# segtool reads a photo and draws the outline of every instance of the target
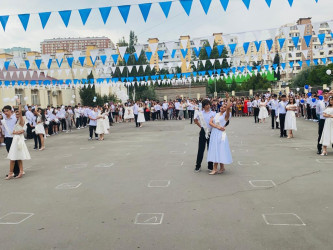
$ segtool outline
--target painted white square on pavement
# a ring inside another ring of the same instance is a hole
[[[153,180],[148,183],[148,187],[154,188],[152,187],[161,188],[169,187],[171,182],[170,180]]]
[[[85,163],[81,163],[83,164],[76,164],[66,165],[65,168],[68,169],[77,169],[86,168],[87,166],[87,164]]]
[[[166,161],[165,166],[183,166],[184,164],[184,162],[178,162],[180,161],[176,162],[167,162]]]
[[[186,151],[170,151],[170,154],[186,154]]]
[[[135,219],[135,220],[134,224],[138,224],[153,225],[157,225],[162,224],[163,219],[164,217],[164,213],[138,213]]]
[[[80,182],[73,182],[69,183],[64,183],[57,186],[56,189],[75,189],[81,186],[83,184]]]
[[[274,187],[277,185],[271,180],[250,180],[249,182],[252,187],[259,188],[263,188]]]
[[[0,224],[7,225],[14,225],[19,224],[23,222],[28,219],[34,215],[33,213],[16,212],[13,212],[9,213],[0,218]]]
[[[272,213],[268,214],[264,214],[262,215],[264,220],[267,225],[287,226],[306,226],[306,225],[298,215],[293,213]]]
[[[96,165],[93,167],[100,168],[108,168],[114,166],[114,163],[102,163],[97,165]]]
[[[243,166],[254,166],[259,165],[259,162],[255,161],[238,161],[238,165]]]

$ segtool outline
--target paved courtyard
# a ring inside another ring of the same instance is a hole
[[[279,131],[270,129],[270,124],[254,124],[253,118],[233,118],[227,130],[234,161],[223,175],[209,176],[204,162],[201,173],[193,173],[196,158],[199,128],[186,121],[164,121],[146,123],[142,129],[136,129],[133,124],[116,124],[104,142],[88,141],[88,130],[75,130],[71,135],[65,134],[48,138],[45,152],[31,151],[32,160],[24,163],[26,174],[23,179],[6,181],[2,179],[9,170],[4,148],[0,148],[0,193],[0,249],[30,250],[45,249],[157,249],[161,250],[178,249],[210,250],[227,249],[332,249],[333,239],[333,195],[333,153],[331,148],[328,157],[316,156],[317,124],[298,119],[298,131],[293,140],[279,139]],[[28,141],[28,148],[33,149],[32,142]]]

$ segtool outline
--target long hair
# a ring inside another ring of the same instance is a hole
[[[46,121],[45,113],[45,110],[43,109],[38,109],[41,110],[41,115],[42,119],[41,117],[43,123],[44,122]]]
[[[333,97],[330,97],[328,101],[328,106],[326,107],[333,107],[333,105],[330,104],[330,101],[333,100]]]

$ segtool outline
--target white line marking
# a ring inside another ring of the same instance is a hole
[[[260,165],[260,163],[256,161],[245,162],[243,161],[238,161],[238,164],[241,166],[247,166],[245,165],[249,166],[253,166]]]
[[[68,189],[66,190],[71,189],[75,189],[79,188],[82,184],[81,182],[74,182],[70,183],[65,183],[58,185],[55,189],[61,190]]]
[[[79,149],[84,150],[88,150],[93,149],[96,147],[94,146],[91,146],[87,147],[82,147]]]
[[[171,181],[169,180],[153,180],[149,182],[148,185],[149,188],[156,188],[154,187],[161,188],[165,188],[170,186]]]
[[[186,151],[170,151],[170,154],[186,154]]]
[[[108,168],[114,166],[114,163],[102,163],[97,165],[93,166],[96,168]]]
[[[262,214],[262,216],[267,225],[271,225],[284,226],[306,226],[306,225],[298,215],[293,213],[274,213],[270,214]],[[291,215],[297,217],[297,219],[303,224],[295,224],[279,223],[269,223],[269,222],[266,217],[267,216],[277,216],[279,215]]]
[[[316,159],[316,162],[322,164],[333,164],[333,159]]]
[[[7,225],[16,225],[21,223],[28,219],[34,215],[33,213],[16,212],[12,212],[10,213],[9,213],[0,218],[0,224]],[[11,215],[28,215],[25,218],[19,221],[15,222],[1,222],[1,220],[8,216],[10,216]]]
[[[271,180],[250,180],[249,182],[252,187],[259,188],[274,187],[277,185]],[[265,183],[266,181],[266,185],[264,184],[259,184],[261,183]],[[257,182],[257,186],[256,184]]]
[[[87,166],[87,164],[85,163],[81,163],[83,164],[76,164],[66,165],[65,168],[68,169],[77,169],[86,168]]]
[[[164,213],[138,213],[135,219],[134,225],[135,224],[153,225],[158,225],[162,224],[164,216]],[[140,221],[140,217],[146,217],[142,222],[138,222]],[[148,222],[150,221],[155,221],[153,222]]]

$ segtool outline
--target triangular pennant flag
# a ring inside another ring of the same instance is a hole
[[[128,46],[120,46],[122,47],[118,47],[119,53],[122,59],[123,57],[124,59],[124,54],[126,53],[127,47]]]
[[[85,9],[80,9],[78,10],[82,21],[83,25],[85,25],[89,16],[91,12],[91,8],[87,8]]]
[[[213,67],[214,65],[216,60],[214,59],[210,59],[210,63],[211,63]]]
[[[212,48],[208,46],[205,47],[205,48],[208,58],[210,57],[212,50]]]
[[[157,53],[160,60],[161,62],[163,59],[163,58],[165,51],[163,50],[158,50]]]
[[[303,37],[307,47],[311,46],[310,45],[311,39],[312,39],[312,35],[308,35]]]
[[[30,14],[19,14],[18,16],[25,31],[27,30],[28,22],[29,24]]]
[[[269,8],[270,8],[271,4],[271,1],[273,0],[265,0]]]
[[[242,0],[247,9],[249,9],[251,0]]]
[[[294,63],[295,62],[291,61],[289,63],[290,68],[293,68]]]
[[[124,67],[125,66],[118,66],[118,68],[119,68],[121,73],[123,73]]]
[[[286,63],[281,63],[281,66],[283,70],[285,69],[286,65]]]
[[[5,31],[6,27],[9,17],[10,16],[6,15],[4,16],[0,16],[0,21],[4,31]]]
[[[62,10],[64,11],[60,11],[58,12],[62,19],[64,24],[65,24],[66,27],[68,27],[69,21],[71,16],[72,10]]]
[[[198,65],[198,61],[193,61],[193,63],[196,69],[199,67],[197,67]]]
[[[148,65],[142,65],[143,69],[143,72],[145,72]]]
[[[201,49],[200,46],[198,49],[194,47],[193,50],[195,53],[196,57],[199,57]]]
[[[81,65],[83,68],[85,61],[86,57],[83,56],[78,58]]]
[[[169,13],[172,2],[173,1],[169,1],[165,2],[159,2],[161,8],[166,18],[168,18]]]
[[[167,42],[166,41],[165,46],[169,52],[169,54],[172,54],[174,46],[174,42]]]
[[[134,53],[135,60],[138,61],[139,57],[138,57],[137,53]]]
[[[229,3],[229,0],[220,0],[222,6],[225,11],[226,11]]]
[[[283,47],[286,39],[284,38],[279,38],[278,41],[280,46],[280,50],[282,50]]]
[[[288,27],[283,27],[282,30],[283,35],[284,33],[285,38],[288,38],[289,36],[290,30],[290,26],[286,26]]]
[[[29,70],[30,66],[30,64],[29,60],[25,60],[26,69]]]
[[[273,51],[271,54],[270,52],[270,57],[272,61],[273,61],[275,57],[275,53]]]
[[[188,44],[188,39],[183,39],[181,40],[180,40],[182,47],[182,49],[186,49]]]
[[[327,59],[328,58],[321,58],[322,61],[324,65],[326,65]]]
[[[190,14],[191,9],[193,0],[179,0],[181,5],[182,5],[183,8],[187,15],[189,16]]]
[[[118,6],[118,9],[125,23],[127,22],[127,19],[129,14],[130,8],[132,6],[128,5],[124,5],[122,6]]]
[[[204,68],[206,64],[206,60],[201,60],[201,62],[203,65]]]
[[[313,59],[313,63],[316,65],[318,65],[318,59]]]
[[[298,43],[299,41],[299,37],[292,37],[292,40],[294,44],[294,46],[297,50]]]
[[[101,55],[100,58],[103,64],[104,66],[107,59],[107,56],[105,55]]]
[[[267,41],[266,39],[266,44],[269,51],[271,51],[273,43],[273,40],[272,39],[268,39]]]
[[[308,53],[310,51],[306,50],[302,50],[303,56],[304,54],[305,59],[307,59]]]
[[[70,69],[65,69],[65,73],[68,78],[70,71]],[[37,71],[37,73],[38,73],[38,72]]]
[[[219,56],[220,57],[223,51],[224,47],[224,45],[217,45],[217,48]]]
[[[146,56],[148,60],[149,61],[150,61],[152,56],[152,52],[145,52]]]
[[[226,58],[228,64],[229,66],[231,62],[231,58]]]
[[[98,49],[94,49],[96,50],[91,50],[89,51],[90,53],[91,60],[94,65],[96,60],[96,59],[98,55],[99,51]]]
[[[137,54],[138,52],[138,55],[140,55],[143,48],[143,45],[134,45],[134,47]]]
[[[322,46],[325,40],[325,35],[327,34],[323,33],[321,34],[319,34],[317,35],[320,42]]]
[[[115,65],[117,65],[117,63],[119,56],[118,54],[113,54],[112,57],[113,60]]]
[[[74,68],[73,71],[74,76],[76,76],[77,72],[78,69],[76,68]]]
[[[39,70],[40,70],[41,62],[42,64],[42,59],[36,59],[35,62],[36,65]]]
[[[40,14],[39,12],[40,21],[41,19],[42,28],[44,29],[48,21],[51,14],[51,12],[41,12]]]
[[[130,55],[131,54],[127,53],[125,54],[124,55],[124,59],[127,65],[128,60],[130,56]]]
[[[56,60],[59,68],[60,68],[63,62],[63,58],[59,59],[61,60],[57,59]]]
[[[254,41],[256,48],[257,52],[259,52],[261,44],[261,41]]]
[[[208,37],[207,38],[207,39],[211,48],[213,49],[214,44],[215,40],[215,37],[214,36],[210,36]]]
[[[304,61],[298,61],[299,66],[302,68],[303,62]]]
[[[127,66],[128,71],[130,74],[133,68],[133,66]]]
[[[298,29],[300,35],[298,36],[303,37],[304,37],[304,34],[306,26],[307,25],[303,24],[301,25],[297,25],[297,29]]]
[[[293,4],[293,0],[288,0],[290,6],[291,8]]]
[[[316,23],[312,23],[313,29],[313,30],[317,36],[319,33],[319,31],[321,23],[317,22]]]
[[[200,0],[200,2],[205,13],[207,15],[210,5],[212,0]]]
[[[26,79],[27,71],[22,71],[24,79],[25,77]]]
[[[34,71],[30,70],[32,71],[28,71],[30,76],[31,79],[34,73]]]
[[[231,44],[229,44],[229,46],[232,56],[234,54],[237,44],[235,43]]]
[[[71,69],[73,64],[74,58],[74,57],[68,57],[67,60],[68,64],[70,67]]]
[[[244,44],[243,42],[243,47],[245,54],[247,54],[250,42],[245,42]]]
[[[164,63],[160,63],[158,64],[159,70],[162,70],[164,66]]]
[[[158,45],[158,43],[150,43],[149,45],[150,49],[153,54],[153,56],[156,52]]]
[[[107,21],[111,10],[111,7],[102,7],[100,8],[99,9],[100,13],[103,21],[105,25]]]
[[[146,23],[151,7],[152,3],[142,3],[144,4],[139,4],[139,7],[143,17],[143,18]]]
[[[201,47],[201,39],[195,39],[193,40],[194,48],[198,48],[197,49]]]
[[[73,51],[72,54],[75,62],[76,61],[77,62],[80,55],[81,55],[81,51]]]
[[[9,74],[10,74],[10,78],[13,78],[14,71],[10,71]]]
[[[14,57],[13,60],[16,66],[16,68],[20,68],[20,66],[23,61],[24,60],[20,57]]]
[[[308,67],[310,67],[310,64],[311,60],[307,60],[305,61]]]
[[[189,49],[181,49],[181,53],[184,59],[187,55],[188,51],[188,50]]]

